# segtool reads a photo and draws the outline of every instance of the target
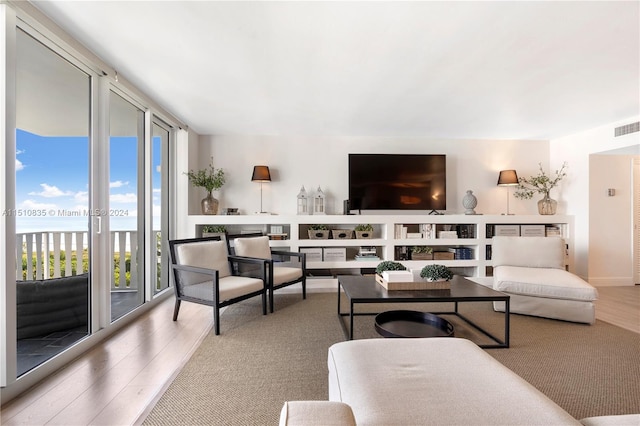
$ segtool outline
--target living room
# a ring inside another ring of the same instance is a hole
[[[515,199],[512,189],[496,186],[499,170],[515,169],[523,178],[537,174],[539,165],[550,175],[566,162],[569,174],[551,194],[559,201],[558,214],[573,217],[573,272],[597,286],[633,286],[637,281],[638,250],[633,251],[633,162],[640,154],[640,132],[615,137],[615,129],[639,121],[637,89],[637,41],[627,35],[637,33],[637,22],[619,24],[625,41],[604,63],[617,63],[616,67],[598,67],[598,79],[583,76],[579,70],[545,65],[542,57],[532,58],[526,48],[510,50],[510,60],[496,61],[503,54],[493,38],[486,48],[472,44],[454,62],[445,50],[438,54],[446,76],[432,73],[432,62],[418,64],[409,56],[422,48],[396,51],[395,47],[406,42],[390,29],[385,32],[386,42],[374,37],[371,45],[380,47],[380,53],[359,37],[356,52],[361,61],[337,66],[334,61],[350,57],[345,51],[335,57],[321,49],[321,59],[305,59],[292,41],[279,33],[269,59],[282,62],[301,75],[300,86],[285,84],[295,80],[281,69],[272,69],[257,59],[238,61],[259,75],[282,74],[276,81],[266,82],[240,67],[224,72],[243,77],[237,85],[209,87],[207,80],[219,80],[218,74],[207,77],[200,85],[216,103],[206,107],[191,98],[180,102],[176,93],[164,93],[139,82],[157,79],[147,68],[139,73],[126,67],[134,62],[120,46],[122,57],[99,50],[94,37],[83,39],[77,13],[84,13],[87,25],[102,12],[86,4],[73,11],[53,2],[40,5],[62,28],[77,35],[77,43],[85,44],[112,69],[120,71],[107,77],[129,88],[155,95],[151,97],[184,121],[172,157],[175,198],[173,238],[195,236],[204,192],[190,185],[184,172],[211,164],[226,171],[228,179],[219,194],[222,209],[237,208],[248,217],[262,210],[274,216],[296,215],[296,196],[303,185],[313,195],[319,186],[326,194],[326,214],[341,215],[348,195],[348,155],[352,153],[439,154],[447,155],[447,214],[462,214],[465,191],[472,190],[478,201],[477,212],[484,215],[501,215],[507,209],[516,216],[537,215],[536,201]],[[342,19],[323,21],[331,23],[327,43],[334,47],[349,39],[358,11],[350,9]],[[581,34],[594,49],[567,61],[581,64],[580,69],[596,69],[595,61],[580,62],[606,48],[594,41],[603,34]],[[522,78],[526,84],[502,84],[509,63],[519,63],[518,70],[536,68],[536,72]],[[269,165],[272,181],[261,185],[250,180],[254,165]],[[466,83],[464,96],[450,88],[440,88],[447,79]],[[112,23],[141,17],[141,5],[131,6],[131,17],[112,16]],[[245,44],[245,35],[235,51],[256,54],[261,45]],[[336,73],[336,81],[325,87],[320,74]],[[550,64],[569,50],[570,42],[549,57]],[[406,32],[414,37],[426,29],[415,22]],[[278,15],[278,25],[289,12],[260,10],[268,16]],[[184,86],[192,79],[172,76],[173,86]],[[528,111],[523,106],[529,92],[537,92]],[[454,52],[463,45],[447,30]],[[556,25],[543,39],[547,43],[559,34]],[[306,15],[295,28],[313,24],[313,19]],[[592,28],[592,22],[567,25],[574,31],[582,26]],[[609,81],[612,74],[622,76],[601,87],[593,81]],[[384,68],[373,57],[395,64],[391,69]],[[215,28],[233,33],[222,21],[214,23]],[[229,11],[228,22],[247,11]],[[356,80],[355,90],[342,87],[343,82]],[[479,56],[497,52],[474,64],[469,58]],[[258,29],[249,39],[267,40]],[[298,55],[296,60],[284,55],[288,48]],[[287,100],[274,95],[279,91],[291,95]],[[547,78],[554,83],[531,85]],[[243,24],[260,28],[253,19]],[[609,9],[603,16],[621,15]],[[474,27],[473,34],[482,34],[484,29]],[[637,16],[637,6],[626,16]],[[225,59],[236,65],[234,54]],[[217,44],[211,57],[221,53]],[[443,29],[430,21],[434,31]],[[417,96],[419,102],[404,102]],[[443,62],[458,63],[445,68]],[[255,97],[246,97],[247,93],[260,93]],[[235,109],[239,103],[250,108]],[[448,9],[447,1],[437,6]],[[615,24],[607,30],[616,33]],[[616,59],[627,57],[622,64]]]

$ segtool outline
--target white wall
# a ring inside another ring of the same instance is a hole
[[[550,157],[552,167],[559,167],[563,161],[568,161],[570,172],[568,178],[563,182],[561,202],[567,214],[575,216],[575,271],[584,278],[589,280],[589,266],[591,261],[589,239],[591,228],[603,225],[591,222],[589,213],[590,203],[590,187],[589,183],[590,167],[590,155],[623,148],[628,148],[629,153],[635,150],[640,154],[640,133],[634,133],[619,137],[614,137],[614,128],[640,120],[640,116],[627,119],[565,137],[556,139],[550,141]],[[610,220],[610,226],[626,226],[624,219],[617,216],[616,212],[612,212]],[[615,277],[620,275],[615,271],[611,271],[607,276]]]
[[[327,213],[332,214],[342,214],[342,201],[348,198],[348,153],[394,153],[447,154],[447,213],[464,213],[461,201],[467,189],[472,190],[478,199],[477,213],[498,214],[506,211],[507,189],[496,186],[499,171],[503,169],[514,169],[532,174],[536,173],[539,161],[547,167],[549,159],[549,141],[461,140],[446,140],[371,138],[319,138],[288,136],[201,136],[196,161],[189,163],[191,169],[205,168],[213,155],[215,168],[224,168],[229,180],[220,193],[221,207],[238,207],[243,214],[251,214],[260,210],[260,185],[250,181],[253,165],[269,165],[272,175],[272,182],[263,185],[263,210],[278,214],[296,214],[296,197],[302,185],[312,194],[319,185],[327,196]],[[511,189],[510,212],[518,214],[537,214],[536,200],[521,201],[514,198]],[[189,214],[200,214],[199,200],[206,195],[203,189],[190,188]]]

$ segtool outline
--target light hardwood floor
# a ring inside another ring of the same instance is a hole
[[[3,406],[0,416],[0,425],[123,425],[140,424],[166,388],[211,328],[212,311],[209,307],[188,303],[183,304],[178,322],[171,321],[173,300],[169,299],[103,343],[93,349],[57,374],[52,376],[28,392]],[[599,288],[600,298],[596,306],[596,317],[640,334],[640,286]]]

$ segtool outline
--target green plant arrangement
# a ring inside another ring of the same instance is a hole
[[[330,233],[329,229],[326,225],[322,224],[309,224],[308,234],[310,239],[328,239]]]
[[[355,227],[354,231],[357,239],[371,239],[373,236],[373,232],[374,230],[372,225],[370,224],[359,224]]]
[[[202,231],[204,233],[225,233],[227,228],[223,225],[207,225],[203,226]]]
[[[520,177],[518,180],[518,185],[513,197],[520,199],[531,199],[535,193],[543,194],[543,198],[538,203],[538,211],[542,215],[556,214],[557,202],[550,198],[550,191],[557,186],[566,175],[567,162],[564,162],[559,170],[555,170],[555,178],[548,177],[539,162],[539,174],[528,178]]]
[[[453,273],[446,266],[438,264],[431,264],[423,267],[420,274],[421,277],[426,279],[429,281],[448,281],[453,278]]]
[[[380,263],[379,263],[376,268],[376,273],[380,275],[385,271],[403,271],[407,269],[404,265],[398,262],[392,261],[384,261]]]
[[[185,173],[188,177],[190,182],[193,186],[205,188],[211,196],[212,191],[220,189],[226,182],[225,174],[223,169],[215,169],[212,163],[208,168],[196,171],[192,170]]]
[[[327,225],[321,224],[313,224],[309,225],[309,227],[310,230],[328,230],[328,229]]]
[[[432,247],[426,246],[413,246],[411,250],[412,253],[422,253],[429,254],[433,253],[433,251]]]
[[[213,165],[213,158],[212,161],[208,168],[196,171],[192,170],[185,173],[188,177],[189,181],[193,186],[205,188],[207,192],[207,196],[201,201],[202,214],[217,214],[219,203],[217,199],[212,196],[212,191],[220,189],[225,184],[226,180],[225,174],[223,169],[215,169]]]

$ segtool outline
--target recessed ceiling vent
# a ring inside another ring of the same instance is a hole
[[[621,136],[632,133],[640,131],[640,122],[637,122],[625,125],[615,128],[615,137]]]

